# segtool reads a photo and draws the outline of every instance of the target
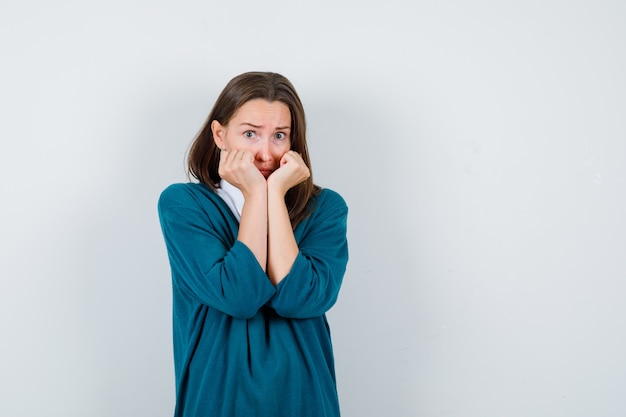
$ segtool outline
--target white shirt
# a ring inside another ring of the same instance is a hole
[[[219,196],[224,200],[231,210],[239,222],[241,214],[244,203],[244,198],[242,192],[237,188],[223,179],[221,179],[219,189],[218,187],[216,191]]]

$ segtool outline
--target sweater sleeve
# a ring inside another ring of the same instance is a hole
[[[276,287],[277,291],[268,304],[281,316],[292,318],[307,318],[319,316],[325,314],[336,302],[348,261],[347,226],[347,219],[348,209],[342,197],[338,194],[329,190],[323,190],[324,197],[320,196],[317,207],[305,226],[302,236],[296,235],[299,248],[299,252],[289,273]]]
[[[195,197],[182,186],[170,186],[161,195],[158,206],[160,222],[168,253],[174,287],[201,303],[237,318],[247,319],[254,316],[260,308],[273,296],[276,291],[249,248],[229,233],[224,216],[214,205],[201,206]]]

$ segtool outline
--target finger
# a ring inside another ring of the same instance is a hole
[[[292,159],[303,161],[301,153],[294,151],[289,151],[288,153],[290,157],[294,158]]]
[[[229,163],[234,163],[238,162],[242,160],[242,151],[238,150],[231,150],[227,152],[228,156],[228,159]]]
[[[241,152],[240,150],[240,159],[243,161],[251,161],[255,158],[252,155],[252,153],[246,150],[242,150]]]
[[[285,159],[285,163],[288,159],[294,163],[299,164],[304,164],[304,162],[300,154],[294,151],[289,151],[284,155]]]
[[[222,150],[220,153],[220,165],[223,165],[221,166],[228,164],[230,156],[230,152],[226,151],[227,150]]]

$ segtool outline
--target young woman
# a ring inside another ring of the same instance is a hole
[[[292,84],[283,76],[273,73],[249,72],[233,78],[219,96],[204,125],[193,142],[188,159],[189,172],[198,182],[171,185],[160,195],[158,211],[172,271],[174,356],[176,384],[176,416],[229,417],[305,417],[340,416],[330,333],[325,314],[336,301],[348,259],[346,232],[347,206],[339,194],[313,184],[306,140],[305,116],[302,104]]]

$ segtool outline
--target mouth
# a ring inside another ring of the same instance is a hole
[[[273,171],[272,169],[263,169],[259,168],[259,170],[266,179],[270,176]]]

